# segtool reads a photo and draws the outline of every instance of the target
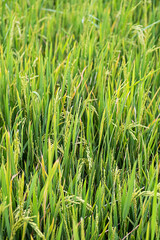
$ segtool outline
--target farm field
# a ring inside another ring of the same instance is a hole
[[[160,82],[160,0],[154,0],[54,0],[0,0],[0,7],[0,239],[17,240],[33,239],[74,240],[106,240],[149,240],[160,239]]]

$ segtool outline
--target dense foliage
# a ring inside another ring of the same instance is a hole
[[[160,239],[160,197],[159,168],[160,95],[160,0],[154,0],[88,0],[0,0],[0,7],[0,184],[0,239],[96,239]]]

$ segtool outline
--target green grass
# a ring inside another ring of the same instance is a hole
[[[1,0],[0,5],[0,239],[93,239],[149,239],[160,239],[160,184],[159,180],[160,142],[160,7],[160,0],[134,0],[130,1],[124,0],[78,0],[26,0]]]

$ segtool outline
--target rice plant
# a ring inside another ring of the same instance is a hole
[[[0,5],[0,159],[0,239],[58,239],[99,239],[136,239],[160,239],[160,174],[160,33],[160,0],[91,0],[87,1],[65,0],[1,0]]]

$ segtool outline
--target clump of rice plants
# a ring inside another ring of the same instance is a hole
[[[143,0],[122,1],[118,0],[86,0],[58,0],[54,1],[46,0],[17,0],[13,1],[1,0],[0,5],[0,183],[0,239],[58,239],[102,239],[149,239],[160,239],[160,184],[159,180],[160,168],[160,38],[160,2],[156,0],[151,1]]]

